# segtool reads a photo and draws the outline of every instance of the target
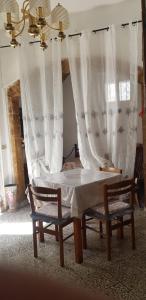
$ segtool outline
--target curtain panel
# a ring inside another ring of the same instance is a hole
[[[67,37],[67,45],[70,68],[73,92],[75,104],[76,116],[78,132],[78,139],[81,162],[85,168],[96,168],[100,166],[115,166],[123,169],[125,175],[133,176],[137,137],[138,108],[137,85],[138,33],[138,23],[134,27],[132,24],[124,28],[117,26],[111,26],[108,30],[100,31],[96,33],[90,32],[83,32],[81,36]]]
[[[46,174],[58,172],[62,169],[63,145],[63,108],[62,85],[61,54],[61,43],[57,40],[53,40],[49,42],[48,50],[44,51],[37,46],[39,45],[27,46],[22,46],[19,53],[20,61],[20,79],[21,87],[22,109],[23,115],[24,135],[25,147],[28,170],[30,181],[35,177],[42,176]]]
[[[3,164],[2,154],[2,150],[1,135],[0,137],[0,212],[1,212],[7,208],[6,198],[5,197],[4,183],[4,179]]]
[[[12,152],[10,140],[10,133],[8,113],[8,103],[7,90],[10,84],[11,85],[16,80],[18,75],[17,70],[17,57],[18,55],[17,48],[15,52],[12,48],[7,48],[7,50],[5,49],[1,49],[0,54],[0,110],[1,114],[0,123],[0,211],[4,211],[8,206],[8,204],[5,195],[5,185],[11,184],[15,183],[14,178],[13,166],[12,157]]]

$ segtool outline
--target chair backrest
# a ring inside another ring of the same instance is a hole
[[[141,179],[143,179],[144,175],[143,164],[143,145],[141,144],[137,144],[136,153],[135,161],[134,172],[134,178]]]
[[[117,202],[117,197],[119,200],[121,195],[123,199],[127,197],[127,194],[130,201],[130,204],[133,209],[134,205],[134,194],[135,186],[134,179],[127,179],[129,180],[124,180],[116,183],[107,185],[106,183],[104,186],[104,205],[105,213],[107,214],[109,213],[109,209],[108,205],[112,200],[112,203],[114,198],[115,198]]]
[[[28,185],[29,196],[30,200],[30,204],[32,212],[35,212],[36,207],[35,203],[38,201],[41,202],[53,202],[57,204],[58,206],[58,217],[59,219],[62,218],[61,198],[61,189],[55,189],[43,187],[33,187],[30,185]]]
[[[122,174],[122,169],[117,168],[113,167],[100,167],[99,170],[102,171],[116,173]]]

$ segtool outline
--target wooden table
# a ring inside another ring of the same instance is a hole
[[[54,188],[61,188],[62,198],[62,204],[70,207],[71,211],[71,215],[74,219],[74,231],[75,253],[75,259],[77,263],[82,263],[83,261],[82,239],[81,228],[81,218],[83,213],[87,208],[92,207],[98,204],[103,202],[103,185],[113,183],[119,181],[122,175],[113,173],[82,169],[73,169],[66,171],[62,172],[48,175],[48,176],[36,178],[33,180],[33,184],[39,186]]]

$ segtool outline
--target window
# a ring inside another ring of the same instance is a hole
[[[121,81],[123,82],[119,82],[119,95],[120,101],[129,101],[130,99],[130,81]]]
[[[110,102],[115,102],[116,100],[116,87],[115,83],[109,83],[111,84],[107,84],[106,92],[107,94],[107,101]]]
[[[119,96],[119,100],[122,101],[129,101],[130,99],[130,81],[120,81],[119,84],[119,91],[118,89]],[[108,85],[107,83],[106,90],[106,94],[107,102],[115,102],[117,100],[116,93],[116,84],[114,83],[109,83]]]

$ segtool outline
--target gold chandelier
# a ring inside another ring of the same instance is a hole
[[[60,3],[51,11],[50,0],[24,0],[21,10],[19,8],[19,3],[15,0],[0,0],[0,14],[6,14],[6,22],[4,25],[5,29],[9,34],[11,38],[10,42],[10,46],[15,47],[19,45],[17,38],[23,34],[23,32],[27,30],[28,34],[34,38],[39,37],[40,41],[40,46],[43,50],[47,48],[47,39],[50,34],[51,30],[55,30],[59,31],[58,36],[61,40],[65,38],[64,30],[66,30],[69,26],[69,15],[67,11]]]

